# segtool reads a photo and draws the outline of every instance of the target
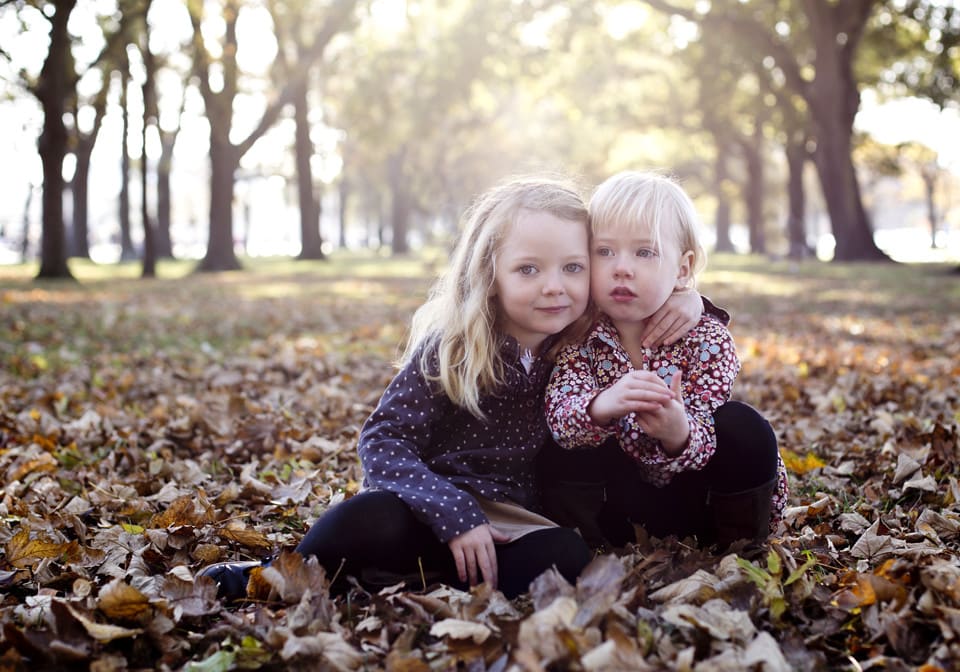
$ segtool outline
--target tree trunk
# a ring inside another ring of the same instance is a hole
[[[51,18],[50,45],[35,92],[44,112],[44,124],[38,143],[38,151],[41,159],[43,174],[41,260],[37,278],[73,278],[68,265],[63,210],[64,182],[62,172],[63,161],[67,150],[67,134],[63,119],[65,110],[65,97],[72,84],[67,82],[72,71],[70,53],[70,39],[67,27],[69,17],[77,0],[61,0],[55,4],[55,10]]]
[[[715,162],[714,189],[717,201],[715,216],[716,238],[715,252],[735,252],[734,247],[730,238],[731,216],[731,204],[728,189],[728,147],[719,145]]]
[[[805,194],[803,182],[803,173],[807,157],[807,152],[804,139],[789,138],[785,151],[788,165],[788,215],[787,219],[788,249],[788,257],[797,261],[807,256],[809,252],[806,239],[805,222]]]
[[[31,182],[28,186],[27,195],[23,209],[22,224],[21,251],[21,261],[26,264],[29,245],[30,211],[34,195],[34,186]]]
[[[405,254],[410,251],[407,237],[411,207],[405,179],[403,173],[403,167],[405,155],[405,148],[401,148],[398,152],[388,158],[388,167],[389,181],[391,192],[391,214],[390,218],[391,232],[391,254],[396,255]]]
[[[146,149],[146,136],[147,122],[146,115],[144,115],[143,149],[141,156],[141,184],[142,192],[141,214],[144,233],[142,265],[141,277],[156,277],[156,260],[157,256],[153,228],[149,211],[148,186],[148,159]]]
[[[818,130],[817,148],[814,153],[814,160],[823,192],[836,244],[834,260],[839,261],[891,261],[876,245],[868,219],[863,207],[856,175],[851,156],[851,129],[846,127],[828,127],[820,123]]]
[[[215,130],[221,128],[215,119],[211,119],[210,158],[211,164],[210,231],[206,253],[197,269],[201,271],[220,271],[239,270],[241,266],[234,250],[233,229],[234,176],[239,164],[236,148],[231,144],[225,134]],[[229,124],[223,129],[229,132]]]
[[[152,220],[149,209],[149,165],[147,149],[147,140],[148,130],[151,124],[159,125],[158,121],[159,115],[156,97],[155,81],[156,73],[156,62],[149,45],[150,31],[146,18],[153,0],[146,0],[144,8],[144,22],[141,52],[144,64],[145,77],[142,87],[143,112],[142,117],[141,156],[141,216],[144,235],[144,240],[141,277],[156,277],[156,267],[157,253]]]
[[[342,170],[338,189],[339,199],[339,218],[338,245],[340,249],[347,249],[347,244],[346,232],[348,217],[348,207],[351,190],[350,180],[344,171]]]
[[[927,210],[927,215],[930,227],[931,239],[931,249],[937,249],[938,216],[935,201],[936,181],[937,183],[936,167],[932,169],[921,168],[921,175],[925,189],[925,199]]]
[[[73,239],[71,249],[71,256],[88,259],[90,258],[89,246],[88,201],[88,183],[92,142],[88,149],[82,140],[76,149],[76,169],[72,181],[73,210],[72,214],[73,224]]]
[[[186,92],[184,92],[175,128],[169,131],[163,130],[157,120],[157,129],[159,136],[161,150],[156,169],[157,192],[156,233],[156,249],[158,258],[173,258],[173,254],[171,234],[171,176],[174,151],[179,133],[186,100]]]
[[[301,234],[301,249],[298,259],[323,259],[322,241],[319,229],[320,204],[314,190],[311,162],[314,148],[310,135],[310,128],[308,116],[307,85],[305,80],[296,86],[293,95],[295,125],[295,158],[296,162]]]
[[[205,104],[211,135],[211,168],[210,235],[206,254],[197,269],[201,271],[235,270],[241,268],[232,245],[232,206],[235,175],[240,159],[273,124],[284,107],[291,102],[294,87],[306,80],[310,65],[321,57],[330,40],[347,25],[356,5],[355,0],[339,0],[333,4],[323,24],[315,34],[312,44],[303,51],[297,68],[286,76],[287,82],[268,106],[256,126],[244,140],[235,145],[229,141],[234,103],[238,91],[237,36],[237,21],[242,3],[238,0],[227,0],[221,15],[225,21],[222,51],[219,61],[222,84],[214,91],[211,65],[214,59],[206,48],[202,34],[203,2],[187,3],[193,30],[194,64],[200,91]]]
[[[815,128],[817,142],[813,156],[822,188],[836,243],[834,261],[850,261],[891,260],[874,243],[872,230],[863,205],[852,157],[853,122],[859,108],[860,98],[852,64],[854,50],[876,0],[859,0],[856,7],[845,7],[843,3],[836,5],[816,0],[807,0],[807,12],[816,49],[815,76],[804,92]]]
[[[747,214],[750,250],[754,254],[766,254],[764,210],[764,171],[762,151],[762,137],[758,138],[759,130],[752,137],[743,139],[740,144],[746,167],[746,183],[744,187],[744,197]]]
[[[168,133],[161,130],[161,153],[156,170],[157,190],[156,245],[156,251],[158,258],[173,258],[172,242],[170,230],[171,224],[171,186],[172,156],[176,138],[176,133]]]
[[[128,88],[130,84],[130,75],[126,65],[121,71],[121,94],[120,101],[122,117],[121,166],[121,184],[119,198],[119,210],[118,214],[120,230],[121,246],[121,260],[130,260],[136,257],[131,234],[129,185],[130,169],[130,160],[128,148],[130,129],[128,103]]]
[[[82,133],[79,127],[78,113],[74,112],[76,170],[72,181],[73,209],[72,213],[73,225],[72,255],[83,258],[89,258],[89,212],[88,201],[89,191],[88,184],[91,158],[106,110],[107,100],[110,87],[109,72],[104,68],[102,85],[93,103],[94,115],[93,126],[89,133]]]

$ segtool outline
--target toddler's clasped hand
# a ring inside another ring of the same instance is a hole
[[[596,396],[589,409],[589,413],[594,422],[600,425],[605,425],[630,413],[649,413],[656,412],[674,399],[674,393],[655,373],[645,370],[635,370],[626,374]],[[681,399],[679,393],[675,398]]]
[[[664,404],[650,411],[639,411],[636,415],[637,423],[645,433],[659,440],[667,454],[674,456],[680,454],[686,445],[690,434],[690,426],[683,401],[682,390],[682,375],[679,371],[673,374],[669,389],[674,396]]]

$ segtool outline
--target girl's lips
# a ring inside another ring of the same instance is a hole
[[[564,312],[569,308],[566,306],[552,306],[550,307],[546,307],[540,308],[541,311],[553,314],[558,314]]]

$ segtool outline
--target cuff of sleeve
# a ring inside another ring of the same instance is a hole
[[[452,512],[447,516],[438,519],[432,528],[438,539],[444,544],[478,526],[489,523],[488,519],[478,504],[471,497],[471,504],[461,511]]]
[[[597,445],[617,433],[617,422],[612,422],[607,425],[600,425],[593,420],[588,411],[590,405],[602,390],[593,390],[576,398],[571,424],[580,430],[572,433],[578,438],[577,445]]]

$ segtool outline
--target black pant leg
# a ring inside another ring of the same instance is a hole
[[[366,491],[334,506],[316,521],[295,549],[305,556],[315,555],[330,577],[339,571],[340,578],[351,575],[363,580],[364,570],[382,570],[402,575],[417,576],[423,570],[437,580],[462,589],[469,587],[458,579],[452,555],[447,545],[439,541],[428,526],[416,519],[408,507],[395,494],[379,491]],[[575,531],[565,528],[548,528],[530,533],[511,543],[496,545],[500,588],[510,599],[526,591],[531,581],[552,566],[556,566],[564,577],[573,583],[591,557],[590,549]]]
[[[407,505],[394,494],[381,491],[364,491],[330,508],[312,525],[295,550],[306,556],[315,555],[330,577],[337,573],[342,576],[351,575],[360,578],[363,569],[372,568],[402,574],[417,574],[422,567],[449,574],[453,561],[447,546],[439,541],[430,528],[415,517]]]
[[[775,433],[767,420],[753,406],[737,401],[731,401],[718,408],[714,415],[717,444],[717,451],[705,469],[707,473],[710,488],[718,492],[738,492],[755,488],[767,483],[776,477],[778,462],[778,445]]]
[[[545,571],[554,566],[570,584],[575,584],[580,573],[592,558],[592,553],[582,537],[570,528],[557,527],[536,530],[508,544],[497,544],[497,553],[499,588],[509,599],[527,591],[532,581]]]
[[[642,466],[627,455],[613,438],[597,448],[565,450],[555,445],[546,446],[539,459],[539,472],[546,513],[562,524],[573,524],[585,529],[589,525],[575,522],[584,516],[596,521],[600,534],[613,545],[619,546],[633,540],[632,522],[642,526],[653,536],[704,536],[708,530],[707,493],[711,490],[719,492],[738,492],[760,486],[776,476],[778,442],[769,424],[752,406],[731,400],[719,408],[714,415],[717,443],[716,451],[703,470],[678,473],[667,486],[657,487],[644,480]],[[586,497],[587,504],[577,502],[585,489],[595,494],[599,489],[604,500],[597,513],[588,507],[596,506],[596,494]],[[576,484],[588,482],[585,488]]]

